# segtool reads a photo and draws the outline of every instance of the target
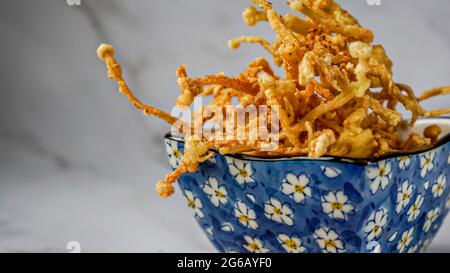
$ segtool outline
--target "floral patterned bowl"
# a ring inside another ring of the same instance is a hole
[[[340,158],[280,158],[268,159],[238,155],[223,156],[218,154],[201,165],[198,172],[184,175],[179,179],[179,186],[200,225],[216,248],[222,252],[329,252],[333,253],[350,252],[416,252],[425,250],[438,231],[450,207],[450,189],[447,185],[450,173],[450,118],[419,120],[414,130],[420,131],[427,125],[438,123],[447,135],[431,149],[407,154],[395,154],[372,160],[359,160]],[[165,141],[170,162],[173,168],[179,164],[184,145],[180,139],[167,135]]]

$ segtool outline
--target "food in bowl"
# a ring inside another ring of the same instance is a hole
[[[181,139],[167,138],[177,144],[166,147],[174,171],[156,184],[156,190],[163,198],[174,194],[173,184],[179,179],[186,196],[197,217],[204,219],[215,228],[225,220],[216,217],[217,213],[225,217],[237,216],[243,229],[228,239],[247,242],[248,246],[237,250],[282,250],[276,243],[279,238],[286,245],[298,245],[306,239],[311,251],[337,252],[346,251],[364,252],[370,244],[384,251],[406,251],[411,245],[412,236],[416,236],[418,221],[432,225],[428,220],[443,216],[445,197],[449,195],[445,188],[449,167],[444,161],[447,151],[441,137],[449,132],[437,124],[427,123],[423,130],[403,134],[405,126],[412,128],[418,120],[450,114],[450,109],[426,110],[419,103],[434,96],[450,94],[450,86],[431,89],[416,97],[411,86],[393,81],[392,63],[383,46],[374,44],[372,31],[360,25],[356,19],[332,0],[295,0],[288,2],[291,10],[302,13],[303,17],[292,14],[279,15],[267,0],[252,0],[257,5],[247,7],[242,16],[249,26],[268,22],[277,36],[273,43],[257,36],[241,36],[228,42],[231,49],[237,49],[244,43],[258,43],[273,56],[273,63],[283,69],[284,75],[277,75],[267,59],[260,57],[251,62],[245,71],[235,78],[221,73],[200,78],[189,78],[184,65],[177,70],[178,84],[182,93],[175,102],[178,107],[188,109],[197,97],[212,97],[212,102],[199,110],[187,121],[139,101],[128,87],[122,76],[122,68],[114,58],[114,47],[103,43],[97,50],[98,56],[107,65],[108,76],[117,82],[120,90],[134,106],[148,115],[157,116],[170,124],[181,135]],[[425,177],[416,169],[439,164],[428,183],[435,183],[441,192],[438,201],[423,201],[428,188],[420,184]],[[398,197],[420,187],[422,192],[404,198],[417,198],[389,214]],[[236,183],[240,186],[255,183],[255,188],[235,189],[235,200],[228,202],[221,190]],[[251,217],[263,217],[275,222],[284,233],[271,233]],[[389,245],[386,237],[377,237],[384,229],[384,225],[398,225],[402,233],[389,235],[396,244]],[[290,187],[295,203],[276,192],[283,188],[283,181],[302,181],[294,188]],[[292,214],[303,206],[305,217],[298,221],[283,219],[284,205]],[[365,238],[363,226],[371,220],[378,229]],[[424,202],[430,206],[439,206],[439,213],[425,215],[424,208],[420,209]],[[347,164],[341,168],[312,162],[324,162],[331,158]],[[251,177],[257,164],[265,170],[259,181]],[[397,109],[400,104],[411,113],[408,124]],[[207,215],[200,208],[208,199],[214,206]],[[267,233],[274,248],[264,248],[262,239]],[[199,192],[187,190],[183,181],[191,181]],[[318,188],[311,188],[309,197],[304,181],[310,181]],[[406,165],[415,165],[404,174],[399,164]],[[333,183],[325,183],[327,174],[334,174]],[[249,157],[265,164],[247,162],[241,158]],[[298,202],[300,196],[313,198],[306,203]],[[220,250],[227,250],[225,242],[216,244]],[[405,157],[420,154],[417,158],[396,158],[401,154]],[[258,191],[262,194],[257,199],[252,191]],[[292,227],[285,229],[280,219]],[[442,152],[429,152],[442,146]],[[403,247],[398,247],[397,238],[403,242]],[[409,182],[401,181],[407,173]],[[232,207],[220,210],[225,203]],[[316,164],[315,168],[307,168],[308,164]],[[235,230],[231,223],[226,229]],[[304,232],[293,237],[294,232]],[[219,172],[214,177],[210,172]],[[355,163],[366,162],[364,166]]]

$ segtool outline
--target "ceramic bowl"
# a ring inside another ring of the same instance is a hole
[[[414,130],[422,131],[425,126],[437,123],[443,128],[444,136],[433,148],[412,153],[398,153],[375,159],[358,160],[334,157],[315,159],[302,157],[292,158],[263,158],[239,155],[216,155],[202,164],[197,172],[184,175],[178,181],[180,189],[199,224],[219,252],[289,252],[293,253],[304,252],[358,253],[371,252],[415,252],[424,251],[438,231],[450,207],[450,188],[448,184],[450,177],[450,118],[419,120]],[[184,144],[180,139],[167,135],[165,141],[169,160],[173,168],[179,165]]]

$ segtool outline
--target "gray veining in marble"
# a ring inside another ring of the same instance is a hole
[[[240,13],[250,1],[190,0],[107,0],[81,0],[81,7],[68,6],[64,0],[50,0],[36,1],[0,1],[1,66],[0,117],[0,252],[64,252],[68,241],[80,241],[83,251],[132,251],[155,252],[185,251],[189,252],[214,251],[196,224],[180,195],[167,200],[161,200],[153,190],[154,183],[169,171],[162,144],[162,135],[170,128],[162,122],[144,117],[130,106],[115,90],[114,84],[106,78],[104,65],[96,58],[95,50],[101,41],[116,45],[118,59],[125,67],[125,77],[141,99],[169,111],[178,93],[175,71],[180,64],[187,64],[190,75],[196,76],[223,71],[231,75],[238,74],[245,65],[255,57],[268,55],[257,47],[245,46],[233,53],[227,49],[227,39],[238,35],[256,33],[271,39],[274,35],[265,24],[249,30],[241,20]],[[396,81],[410,83],[417,90],[449,84],[450,32],[448,25],[449,1],[382,0],[383,6],[368,6],[364,0],[339,1],[357,16],[363,24],[374,29],[378,42],[383,43],[394,60]],[[446,223],[429,251],[450,252],[450,219]],[[426,107],[449,107],[449,98],[427,102]],[[286,1],[273,1],[278,7]]]

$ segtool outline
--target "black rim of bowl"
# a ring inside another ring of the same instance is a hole
[[[400,151],[389,153],[379,157],[360,158],[356,158],[336,156],[330,156],[315,158],[304,156],[289,157],[281,156],[270,156],[272,157],[255,156],[240,154],[225,154],[225,156],[248,161],[262,161],[267,162],[290,161],[330,161],[344,163],[350,163],[355,164],[366,165],[388,159],[401,157],[415,155],[427,152],[433,150],[446,144],[450,141],[450,133],[449,133],[438,141],[432,145],[423,149],[416,150],[412,151]],[[175,136],[170,133],[165,134],[165,139],[169,139],[178,142],[184,143],[183,137]],[[444,119],[450,121],[450,117],[435,117],[433,118],[424,118],[419,120],[436,119]],[[217,149],[209,149],[212,151],[218,153]]]

